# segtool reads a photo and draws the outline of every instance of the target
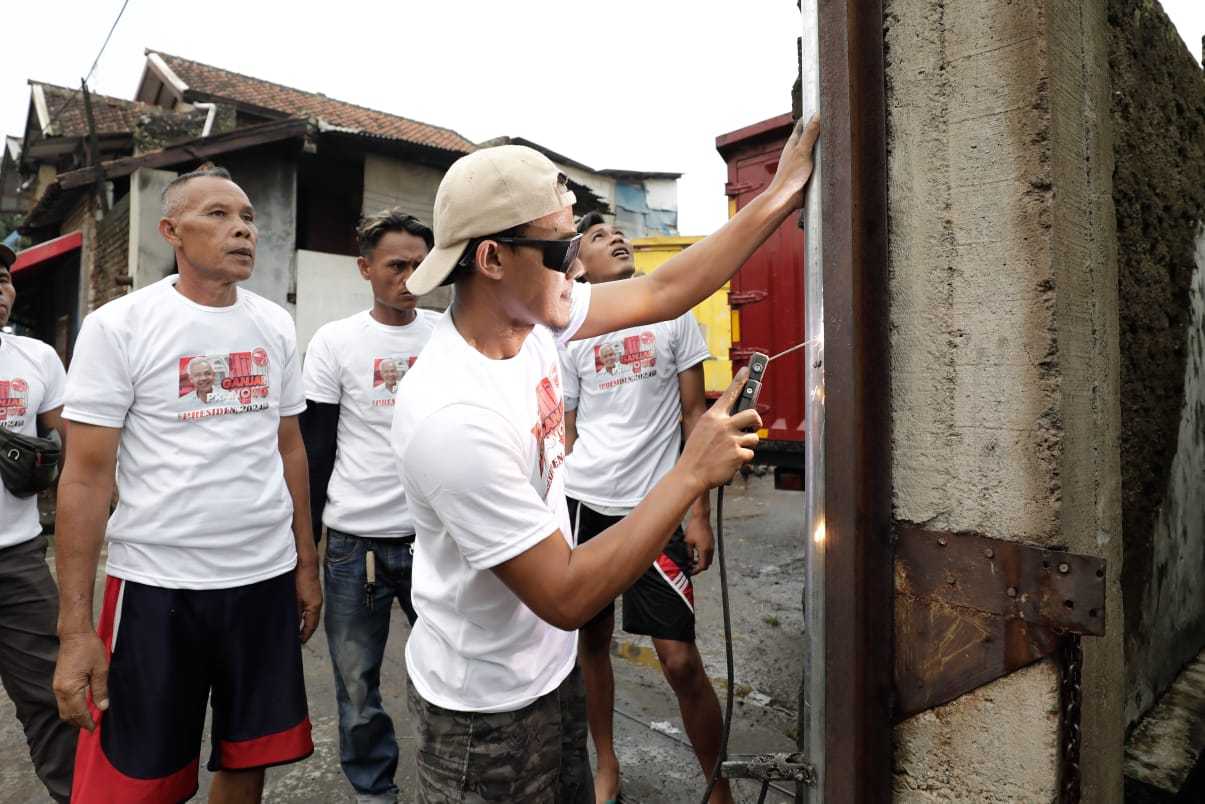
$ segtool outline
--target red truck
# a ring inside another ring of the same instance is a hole
[[[729,296],[732,320],[732,345],[730,353],[733,371],[746,364],[754,351],[772,356],[804,341],[804,234],[798,225],[798,216],[792,216],[751,257],[732,279]],[[801,349],[774,361],[767,372],[758,405],[764,426],[755,461],[774,467],[776,487],[803,490],[804,450],[804,365],[806,350]],[[795,120],[787,113],[717,137],[716,148],[729,166],[725,189],[733,215],[766,187],[775,171],[781,153]]]

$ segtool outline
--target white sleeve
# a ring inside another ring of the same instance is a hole
[[[556,532],[559,527],[556,515],[532,487],[520,440],[509,423],[497,413],[476,406],[461,404],[443,408],[419,424],[404,452],[401,469],[408,496],[424,496],[471,567],[479,570],[491,568],[527,551]]]
[[[576,410],[580,393],[580,381],[576,364],[576,356],[572,346],[558,348],[562,378],[562,394],[566,411]]]
[[[83,423],[118,428],[123,427],[127,413],[134,401],[133,379],[126,358],[126,347],[111,330],[111,326],[95,313],[86,317],[77,337],[67,378],[63,418]]]
[[[42,402],[36,413],[40,414],[53,410],[63,405],[64,401],[66,381],[66,374],[62,364],[57,354],[53,349],[48,347],[43,352],[44,376],[46,389]]]
[[[296,416],[305,410],[306,404],[301,371],[301,366],[297,348],[295,328],[291,319],[286,314],[287,325],[283,330],[284,340],[285,362],[282,372],[282,386],[280,400],[280,416]]]
[[[711,357],[707,344],[703,336],[699,325],[692,313],[688,312],[675,321],[675,338],[673,339],[674,357],[678,372],[681,373]]]
[[[591,294],[591,284],[583,282],[575,282],[572,289],[571,311],[569,321],[564,329],[553,331],[558,347],[564,347],[578,331],[586,320],[589,310]]]
[[[324,327],[319,329],[311,340],[305,357],[303,373],[305,398],[319,403],[338,404],[341,400],[341,385],[339,368],[334,359],[329,344],[329,329]]]

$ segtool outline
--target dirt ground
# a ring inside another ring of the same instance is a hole
[[[730,754],[793,750],[802,635],[801,599],[803,579],[802,494],[774,491],[770,475],[737,481],[726,490],[726,540],[734,637],[736,703]],[[682,804],[699,801],[704,785],[702,773],[686,740],[675,698],[664,680],[649,639],[619,633],[612,646],[617,692],[615,720],[617,747],[623,770],[625,801],[646,804]],[[264,801],[323,804],[355,801],[339,766],[335,695],[327,647],[321,629],[304,648],[306,679],[316,752],[305,762],[269,770]],[[382,678],[383,695],[399,735],[401,759],[397,776],[402,802],[408,802],[414,776],[414,746],[405,706],[405,669],[403,649],[408,627],[400,611],[396,610]],[[32,771],[24,739],[10,700],[0,691],[0,804],[50,801]],[[699,646],[722,703],[726,687],[718,567],[696,577]],[[735,787],[739,802],[755,802],[760,788],[743,781]],[[769,794],[768,802],[791,801],[787,787]],[[203,800],[210,781],[204,769],[197,800]]]

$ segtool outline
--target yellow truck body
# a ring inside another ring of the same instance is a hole
[[[700,326],[712,357],[704,365],[706,391],[710,395],[716,395],[725,390],[732,380],[732,365],[729,356],[732,343],[732,317],[728,302],[728,283],[694,308],[692,312]],[[641,273],[651,273],[673,256],[701,239],[697,236],[656,236],[632,240],[637,271]]]

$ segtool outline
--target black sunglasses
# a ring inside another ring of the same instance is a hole
[[[582,238],[582,234],[576,234],[572,238],[560,240],[502,237],[488,238],[497,242],[511,245],[539,247],[543,254],[543,263],[546,268],[563,273],[568,273],[578,256]]]

